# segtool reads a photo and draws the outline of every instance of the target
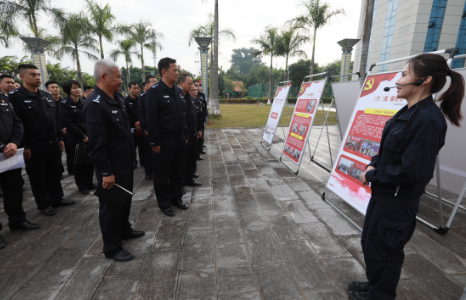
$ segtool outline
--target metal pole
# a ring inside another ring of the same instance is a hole
[[[440,228],[443,227],[443,213],[442,202],[441,189],[440,168],[439,156],[437,154],[436,161],[436,173],[437,181],[438,201],[439,217],[440,227],[439,225]]]

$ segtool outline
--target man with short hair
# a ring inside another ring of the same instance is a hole
[[[204,142],[204,136],[205,128],[209,113],[208,112],[206,97],[204,93],[202,92],[202,88],[199,82],[200,81],[195,81],[194,84],[197,88],[198,89],[197,94],[198,92],[197,100],[198,98],[202,105],[203,117],[203,125],[201,129],[202,133],[202,137],[199,139],[198,144],[198,148],[199,154],[206,154],[206,152],[202,149],[205,147]]]
[[[24,128],[24,133],[22,144],[25,148],[24,155],[26,167],[26,171],[29,177],[31,188],[38,208],[44,214],[48,216],[52,216],[56,214],[54,207],[72,205],[76,202],[63,199],[64,194],[62,188],[60,180],[62,170],[61,159],[61,151],[64,147],[63,138],[63,134],[56,108],[56,103],[50,94],[37,88],[42,84],[40,73],[36,66],[27,64],[23,64],[18,66],[19,77],[23,80],[23,85],[19,88],[9,93],[9,98],[13,106],[18,117],[22,120]]]
[[[146,102],[145,100],[148,89],[152,86],[157,83],[157,79],[152,75],[147,75],[143,84],[144,93],[140,95],[139,100],[138,98],[139,104],[139,115],[142,129],[144,130],[145,157],[144,166],[145,170],[146,180],[153,180],[153,160],[152,149],[149,142],[149,134],[147,129],[146,110]]]
[[[150,145],[153,151],[154,173],[154,188],[159,207],[165,215],[172,217],[176,214],[172,209],[172,205],[176,206],[181,209],[187,209],[187,207],[182,201],[183,165],[186,148],[188,141],[186,114],[186,100],[182,89],[176,86],[177,79],[179,74],[175,59],[168,58],[164,58],[159,61],[158,65],[159,73],[162,78],[160,82],[152,86],[148,91],[146,95],[146,100],[147,110],[146,114]]]
[[[10,75],[2,74],[0,78],[0,152],[4,154],[7,160],[16,154],[17,149],[20,145],[23,134],[23,126],[21,121],[16,115],[12,106],[9,101],[7,94],[14,89],[14,80]],[[22,207],[23,197],[23,190],[24,181],[21,174],[22,168],[6,171],[0,174],[0,180],[4,193],[3,200],[5,213],[7,214],[10,223],[8,223],[10,230],[34,230],[41,227],[37,224],[33,224],[26,220],[26,215]],[[0,235],[0,249],[5,248],[5,243]],[[0,222],[0,231],[3,225]]]
[[[110,190],[116,184],[123,188],[132,192],[134,171],[132,167],[135,155],[130,125],[123,99],[119,98],[119,91],[122,84],[121,73],[117,65],[108,59],[102,59],[96,62],[94,69],[94,76],[96,80],[95,90],[90,94],[84,105],[84,115],[89,141],[89,156],[95,168],[98,185]],[[124,204],[122,209],[99,197],[99,220],[104,244],[103,251],[106,257],[118,262],[131,261],[135,256],[122,248],[122,240],[144,237],[144,231],[137,231],[132,229],[129,220],[131,200]]]
[[[89,95],[94,91],[94,88],[91,86],[88,85],[84,86],[84,100],[86,100]]]
[[[139,115],[139,104],[138,100],[139,92],[139,87],[136,82],[131,82],[128,84],[129,90],[129,96],[125,100],[125,104],[128,115],[130,122],[131,127],[133,130],[133,139],[135,150],[136,152],[136,147],[138,148],[139,158],[140,165],[144,165],[145,154],[144,139],[144,132],[141,127]],[[138,168],[137,167],[137,159],[135,155],[134,165],[134,169]]]
[[[66,127],[64,127],[64,123],[59,112],[59,107],[60,103],[63,99],[60,95],[60,91],[57,81],[50,80],[45,83],[46,91],[50,93],[55,100],[57,113],[59,116],[60,122],[62,126],[63,137],[63,141],[65,145],[65,150],[67,157],[66,159],[67,163],[68,172],[70,175],[74,175],[74,170],[73,157],[72,153],[74,153],[74,149],[70,149],[67,145]],[[62,172],[64,172],[64,168],[61,162]],[[63,176],[60,177],[63,178]]]

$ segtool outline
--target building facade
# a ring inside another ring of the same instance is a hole
[[[355,51],[354,70],[365,74],[372,64],[380,62],[417,54],[456,47],[460,50],[460,54],[466,54],[466,0],[362,0],[361,9],[361,15],[358,33],[358,38],[362,39],[365,32],[367,43],[357,43]],[[399,62],[375,67],[371,72],[381,72],[403,69],[405,62]],[[451,68],[459,68],[464,66],[464,60],[455,60]],[[366,24],[370,24],[370,31],[368,29]],[[371,22],[366,21],[372,16]],[[367,11],[368,6],[373,11]],[[369,31],[371,36],[366,36]]]

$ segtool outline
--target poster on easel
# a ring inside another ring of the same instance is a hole
[[[384,87],[394,87],[401,76],[401,72],[393,72],[389,73],[369,75],[366,79],[359,96],[352,114],[333,168],[327,183],[326,187],[336,194],[353,207],[363,214],[365,214],[371,195],[371,187],[362,185],[361,177],[372,158],[379,151],[382,133],[386,122],[388,120],[407,104],[406,100],[397,97],[397,90],[393,88],[388,91],[384,91]]]
[[[305,146],[308,141],[309,136],[321,99],[322,94],[326,83],[326,79],[323,80],[308,82],[302,84],[295,107],[290,124],[287,137],[282,150],[282,154],[288,158],[294,163],[299,166],[301,163]]]
[[[288,82],[286,86],[278,86],[275,95],[270,112],[266,125],[263,136],[263,140],[264,140],[271,145],[277,129],[286,100],[288,96],[289,91],[291,87],[291,82]]]

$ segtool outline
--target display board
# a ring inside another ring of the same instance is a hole
[[[291,86],[291,82],[289,82],[287,86],[281,86],[277,87],[277,88],[273,102],[263,136],[263,138],[267,143],[272,144],[273,139],[277,129],[282,112]]]
[[[362,213],[365,214],[371,195],[370,187],[362,185],[361,176],[374,155],[378,153],[380,145],[382,133],[385,123],[404,106],[407,104],[406,100],[398,98],[396,88],[385,93],[384,88],[395,86],[395,82],[401,77],[401,72],[369,75],[366,79],[354,108],[337,157],[327,184],[327,188],[331,190],[349,204]]]
[[[466,130],[464,129],[466,122],[464,119],[461,123],[461,127],[453,126],[447,119],[447,125],[448,127],[445,140],[445,144],[440,151],[439,155],[441,187],[453,193],[458,194],[460,193],[466,180],[466,160],[465,156],[466,144]],[[450,78],[447,76],[447,83],[445,86],[437,95],[438,98],[450,87]],[[464,97],[461,109],[463,116],[466,117],[466,97]],[[454,71],[458,72],[466,79],[466,69],[462,69],[454,69]],[[430,183],[437,186],[436,173]],[[440,106],[441,102],[436,102]]]
[[[357,81],[333,82],[331,84],[334,97],[340,130],[342,134],[346,132],[352,113],[358,99],[360,93],[361,87],[361,83],[358,79]]]
[[[303,155],[304,149],[308,140],[310,131],[318,109],[318,105],[320,104],[321,96],[325,86],[326,79],[323,80],[303,83],[300,90],[288,131],[288,135],[283,147],[282,154],[289,158],[295,164],[300,165]]]

